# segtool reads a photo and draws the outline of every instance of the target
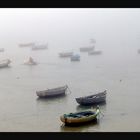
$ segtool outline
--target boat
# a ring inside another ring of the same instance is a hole
[[[0,48],[0,52],[4,52],[4,48]]]
[[[88,55],[97,55],[102,54],[102,51],[88,51]]]
[[[58,56],[63,57],[71,57],[73,54],[73,52],[62,52],[58,54],[60,55]]]
[[[91,47],[82,47],[80,48],[80,52],[85,52],[92,51],[94,48],[94,46],[89,46]]]
[[[44,45],[40,44],[42,45],[36,45],[32,46],[32,50],[37,50],[48,49],[48,44],[42,44]]]
[[[98,118],[99,113],[100,115],[100,110],[98,105],[95,110],[87,110],[73,113],[65,114],[64,114],[60,116],[60,120],[66,125],[79,124],[81,124],[93,121],[93,120],[97,120]]]
[[[19,44],[19,47],[30,47],[35,45],[35,43],[31,42],[31,43]]]
[[[47,97],[53,97],[65,95],[65,93],[68,87],[66,84],[65,86],[63,86],[55,88],[45,90],[41,91],[36,91],[36,95],[39,97],[44,97],[42,98]]]
[[[78,104],[83,105],[90,105],[102,103],[106,101],[106,93],[107,95],[106,89],[105,91],[95,94],[89,96],[79,97],[80,98],[75,98]]]
[[[11,60],[9,59],[4,59],[6,60],[1,60],[0,63],[0,68],[7,67],[8,67],[11,62]]]
[[[76,54],[71,56],[71,61],[80,61],[80,55]]]
[[[27,65],[36,65],[38,63],[34,61],[32,57],[28,57],[30,58],[26,61],[24,61],[24,64]]]

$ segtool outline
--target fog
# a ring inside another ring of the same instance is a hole
[[[29,9],[24,8],[18,9],[0,9],[0,35],[1,39],[0,44],[3,46],[10,46],[11,43],[18,43],[35,41],[40,42],[49,42],[50,47],[60,47],[60,46],[68,48],[73,48],[89,44],[89,39],[94,37],[97,41],[97,45],[101,48],[118,49],[122,48],[122,43],[124,48],[129,45],[129,50],[137,46],[138,42],[136,43],[140,35],[140,26],[139,28],[140,20],[139,21],[140,13],[140,9],[119,9],[121,8],[113,9],[100,9],[96,8],[90,9],[83,8],[75,9],[69,8],[71,9],[63,8],[65,9],[57,8],[58,9],[52,8],[41,9],[37,8]]]

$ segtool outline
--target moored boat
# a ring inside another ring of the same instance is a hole
[[[105,91],[95,94],[88,96],[81,97],[77,98],[75,98],[78,104],[83,105],[87,105],[98,104],[106,101],[106,93],[107,95],[106,89]]]
[[[94,46],[89,46],[91,47],[82,47],[80,48],[80,52],[86,52],[94,50]]]
[[[88,55],[97,55],[102,54],[102,51],[88,51]]]
[[[48,49],[48,44],[42,44],[40,45],[36,45],[32,46],[32,50],[37,50]]]
[[[58,54],[60,55],[58,56],[63,57],[71,57],[73,54],[73,52],[62,52]]]
[[[35,45],[36,44],[32,42],[30,43],[19,44],[19,47],[30,47]]]
[[[39,97],[44,97],[42,98],[47,97],[53,97],[65,95],[66,91],[68,87],[66,84],[65,86],[54,88],[41,91],[36,91],[36,95]]]
[[[8,66],[11,62],[11,60],[9,59],[4,59],[6,60],[1,60],[0,63],[0,68],[7,67],[8,67]]]
[[[28,57],[30,58],[26,61],[24,61],[24,64],[27,65],[36,65],[38,63],[34,61],[32,57]]]
[[[98,106],[97,106],[95,110],[87,110],[73,113],[65,114],[64,114],[60,116],[60,120],[66,125],[70,125],[75,124],[75,125],[77,124],[81,124],[93,121],[93,120],[97,120],[98,118],[99,113],[100,115],[100,110]]]
[[[76,54],[71,56],[71,61],[80,61],[80,55]]]

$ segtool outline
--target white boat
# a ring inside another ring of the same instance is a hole
[[[88,54],[91,55],[98,55],[102,53],[102,51],[89,51]]]
[[[0,52],[4,52],[4,48],[0,48]]]
[[[38,63],[34,61],[32,57],[28,57],[30,58],[26,61],[24,61],[24,64],[27,65],[36,65]]]
[[[3,60],[1,60],[0,63],[0,68],[7,67],[8,67],[8,66],[11,62],[11,60],[7,59]]]
[[[89,46],[91,47],[82,47],[80,48],[80,52],[85,52],[92,51],[94,48],[94,46]]]
[[[62,52],[58,54],[60,55],[58,56],[63,57],[71,57],[73,54],[73,52]]]
[[[80,55],[76,54],[71,56],[71,61],[80,61]]]
[[[65,95],[65,93],[68,87],[66,84],[65,86],[54,88],[41,91],[36,91],[36,95],[39,97],[55,97]]]
[[[42,44],[40,45],[36,45],[32,46],[32,50],[39,50],[44,49],[48,49],[48,44]]]
[[[31,42],[31,43],[19,44],[19,47],[30,47],[35,45],[35,43]]]

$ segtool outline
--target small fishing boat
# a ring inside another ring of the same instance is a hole
[[[34,61],[32,57],[29,57],[29,59],[23,63],[26,65],[36,65],[38,63]]]
[[[31,42],[31,43],[19,44],[19,47],[30,47],[35,45],[35,43]]]
[[[0,68],[7,67],[8,67],[11,62],[11,60],[9,59],[4,59],[6,60],[1,60],[0,63]]]
[[[36,45],[32,46],[32,50],[37,50],[48,49],[48,44],[42,44],[40,45]]]
[[[41,91],[36,91],[37,96],[40,97],[53,97],[65,95],[65,93],[68,87],[66,84],[65,86],[54,88]]]
[[[73,54],[73,52],[62,52],[58,54],[60,55],[58,56],[63,57],[71,57]]]
[[[0,52],[4,52],[4,48],[0,48]]]
[[[80,52],[85,52],[92,51],[94,48],[94,46],[89,46],[91,47],[82,47],[80,48]]]
[[[83,105],[87,105],[98,104],[106,101],[106,93],[107,95],[106,89],[105,91],[95,94],[88,96],[81,97],[77,98],[75,98],[78,104]]]
[[[88,51],[88,55],[97,55],[102,54],[102,51]]]
[[[64,114],[60,116],[60,120],[66,125],[79,124],[81,124],[93,121],[93,120],[97,120],[98,118],[99,113],[100,115],[100,110],[98,106],[97,106],[95,110],[87,110],[73,113],[65,114]]]
[[[71,56],[71,61],[80,61],[80,55],[76,54]]]

